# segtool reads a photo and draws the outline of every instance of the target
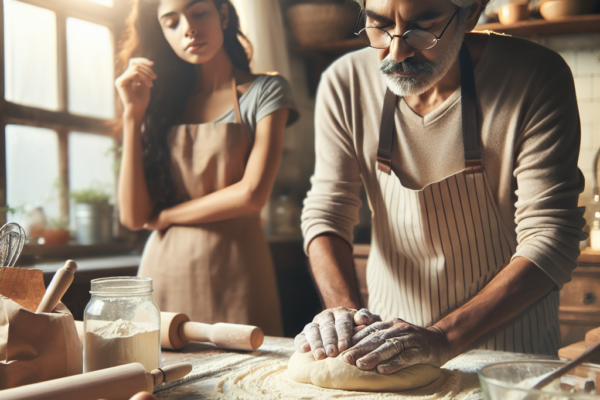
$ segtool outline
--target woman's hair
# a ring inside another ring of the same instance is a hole
[[[121,43],[117,63],[121,74],[127,67],[130,58],[137,57],[147,58],[154,62],[153,69],[157,77],[151,90],[151,99],[143,120],[142,145],[144,169],[149,195],[152,200],[155,213],[175,205],[178,199],[171,172],[170,152],[167,141],[168,134],[187,102],[194,86],[195,76],[194,67],[177,56],[165,38],[157,16],[157,10],[160,0],[133,0],[132,10],[127,19],[124,37]],[[218,11],[224,3],[229,7],[229,20],[224,32],[224,47],[234,66],[241,70],[250,71],[249,65],[251,50],[250,43],[240,31],[238,16],[230,0],[212,0]]]

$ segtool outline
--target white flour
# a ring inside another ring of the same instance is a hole
[[[84,373],[134,362],[140,362],[148,372],[159,367],[159,330],[148,330],[131,322],[120,319],[86,333],[84,341]]]

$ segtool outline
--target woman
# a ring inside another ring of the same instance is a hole
[[[273,266],[267,243],[260,224],[259,213],[268,200],[281,159],[284,127],[297,118],[288,83],[281,76],[251,75],[248,57],[240,40],[238,16],[229,0],[135,0],[120,59],[129,61],[127,69],[115,82],[123,104],[123,154],[119,187],[119,198],[122,224],[134,230],[145,229],[154,230],[146,245],[138,274],[154,279],[154,298],[161,310],[186,313],[192,320],[209,323],[224,322],[258,325],[269,335],[282,335],[279,303]]]

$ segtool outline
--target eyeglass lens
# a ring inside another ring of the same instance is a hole
[[[369,46],[380,49],[387,49],[391,44],[392,40],[392,36],[384,30],[374,27],[368,27],[361,30],[358,35],[363,42]],[[436,43],[437,39],[435,35],[429,32],[419,29],[415,29],[406,32],[402,37],[409,46],[415,49],[425,50],[433,47]]]

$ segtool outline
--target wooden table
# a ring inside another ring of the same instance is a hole
[[[342,398],[378,399],[382,397],[402,399],[431,399],[446,398],[459,399],[467,397],[471,400],[482,398],[476,371],[486,365],[497,362],[514,360],[549,359],[549,356],[536,356],[514,353],[475,350],[456,358],[445,365],[442,376],[439,380],[424,388],[408,392],[379,394],[359,392],[349,392],[325,389],[290,381],[286,373],[287,361],[294,351],[293,339],[268,337],[258,351],[248,352],[224,351],[208,345],[190,343],[180,352],[162,351],[162,364],[167,365],[179,362],[190,362],[194,367],[192,373],[182,380],[161,385],[156,388],[155,395],[160,399],[176,400],[207,399],[231,399],[242,400],[267,399],[308,399]]]

